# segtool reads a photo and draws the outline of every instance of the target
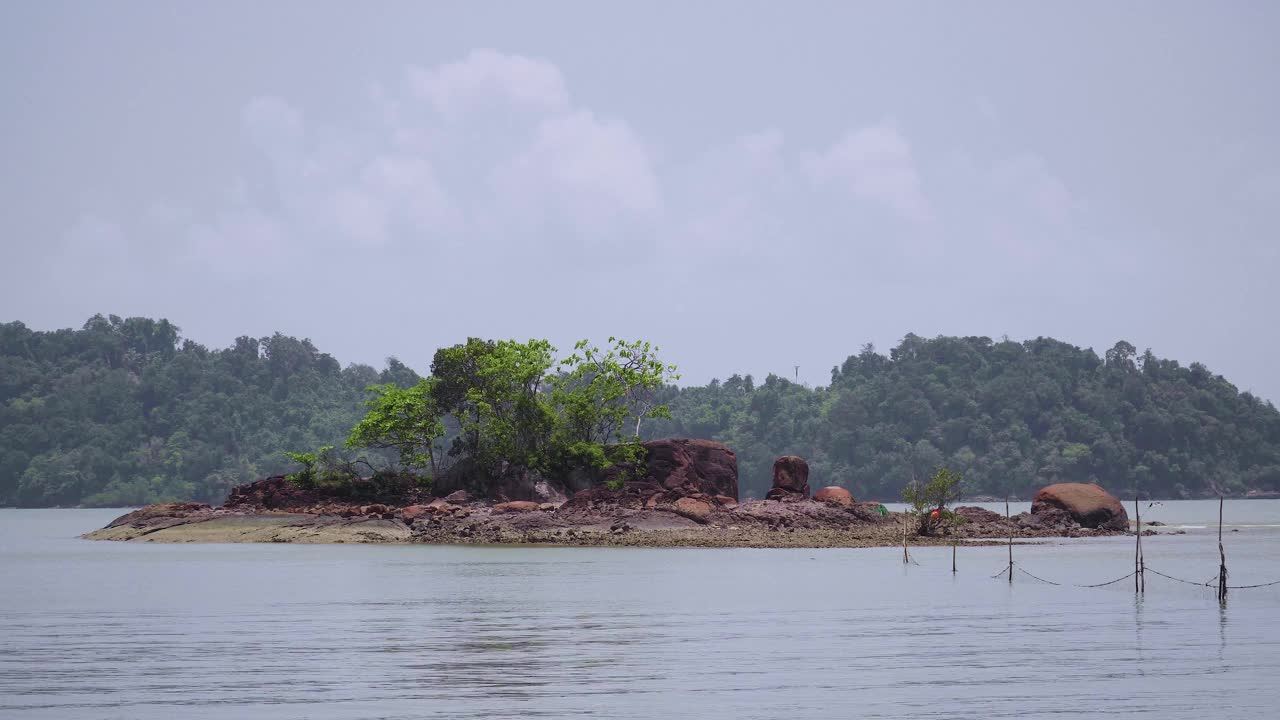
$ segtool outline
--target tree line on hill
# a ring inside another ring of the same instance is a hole
[[[929,478],[939,466],[961,473],[966,494],[1022,497],[1050,481],[1096,481],[1121,496],[1194,497],[1280,489],[1280,412],[1270,403],[1239,389],[1198,363],[1184,367],[1120,341],[1102,355],[1048,338],[1017,342],[979,337],[906,337],[885,355],[868,346],[833,369],[830,385],[812,388],[771,374],[762,381],[738,374],[700,386],[661,385],[635,403],[613,407],[605,425],[626,430],[606,439],[591,428],[603,416],[586,413],[599,392],[571,394],[596,375],[579,365],[571,383],[532,388],[529,419],[545,423],[546,437],[591,439],[570,451],[567,439],[536,458],[552,473],[565,452],[592,453],[638,430],[643,437],[685,436],[718,439],[737,451],[743,495],[761,497],[770,485],[773,459],[793,453],[809,459],[812,485],[844,485],[860,498],[894,500],[912,480]],[[309,342],[278,333],[266,338],[239,337],[229,348],[211,349],[182,337],[169,321],[97,315],[78,330],[34,331],[19,322],[0,324],[0,504],[35,507],[62,505],[123,506],[165,500],[221,501],[232,485],[300,468],[286,453],[344,444],[393,384],[402,401],[410,389],[442,381],[439,370],[425,378],[393,357],[382,370],[356,363],[345,367]],[[436,468],[422,444],[406,456],[388,442],[369,442],[366,453],[375,464],[418,463],[427,475],[448,463],[466,427],[465,387],[452,412],[440,411],[441,428],[430,427]],[[543,363],[542,345],[528,344],[546,377],[566,377],[576,369]],[[490,424],[491,438],[510,438],[507,426]],[[422,396],[448,400],[447,387]],[[651,416],[636,428],[635,412]],[[484,452],[512,452],[497,444]]]

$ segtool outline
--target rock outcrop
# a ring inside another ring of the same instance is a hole
[[[725,445],[710,440],[671,438],[644,442],[645,456],[639,465],[621,464],[606,468],[598,484],[577,493],[574,497],[589,497],[594,501],[605,500],[607,495],[627,505],[637,497],[641,501],[656,496],[671,502],[680,497],[725,497],[735,501],[738,497],[738,471],[736,455]],[[604,491],[609,485],[620,486],[618,492]]]
[[[493,514],[522,513],[539,511],[541,503],[531,501],[510,501],[508,502],[500,503],[493,506],[492,511]]]
[[[708,440],[679,438],[656,440],[644,443],[646,454],[644,463],[646,472],[645,480],[656,484],[665,490],[688,496],[700,494],[738,499],[738,465],[735,453],[724,444]]]
[[[107,526],[109,528],[127,525],[138,526],[161,524],[169,520],[184,520],[193,516],[209,513],[212,509],[208,504],[189,502],[174,502],[153,504],[131,512],[116,519]]]
[[[223,507],[232,508],[279,510],[300,508],[315,505],[331,498],[325,494],[303,489],[282,475],[278,475],[233,487]]]
[[[1128,529],[1128,519],[1126,511],[1120,501],[1097,484],[1073,483],[1058,483],[1041,488],[1033,498],[1031,512],[1033,516],[1054,516],[1056,510],[1065,512],[1082,527],[1121,530]]]
[[[999,523],[1006,520],[1005,516],[993,511],[983,508],[975,506],[961,506],[954,509],[956,515],[974,523]]]
[[[675,513],[692,520],[701,524],[707,523],[710,518],[712,513],[712,506],[706,502],[690,497],[683,497],[676,500],[673,507]]]
[[[851,507],[855,501],[850,491],[842,487],[836,486],[827,486],[817,491],[812,497],[815,501],[838,505],[846,507]]]
[[[560,509],[571,514],[663,509],[675,512],[675,503],[683,498],[690,498],[706,506],[708,514],[722,508],[735,507],[738,503],[737,460],[733,451],[723,444],[708,440],[673,438],[645,442],[645,461],[636,465],[616,465],[606,469],[598,483],[573,495]]]
[[[766,495],[766,499],[785,500],[805,499],[811,495],[808,481],[809,469],[807,461],[798,456],[791,455],[778,458],[774,463],[772,487]]]

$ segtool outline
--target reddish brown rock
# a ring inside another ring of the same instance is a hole
[[[769,499],[796,499],[809,498],[810,490],[808,482],[809,469],[806,461],[798,456],[789,455],[778,458],[774,463],[772,489],[765,495]]]
[[[828,486],[819,490],[812,496],[815,501],[848,507],[851,507],[855,501],[850,491],[842,487],[836,486]]]
[[[673,505],[674,513],[695,521],[701,524],[707,523],[712,512],[711,505],[703,501],[688,497],[683,497],[676,500]]]
[[[962,517],[971,522],[978,523],[985,523],[1000,522],[1006,520],[1005,516],[990,510],[975,506],[961,506],[954,509],[956,515]]]
[[[329,499],[322,493],[302,488],[281,475],[237,486],[232,489],[224,505],[228,508],[254,508],[278,510],[307,508]]]
[[[451,493],[443,499],[451,503],[465,503],[469,502],[473,499],[470,493],[465,490],[458,490],[452,493]]]
[[[738,500],[734,498],[722,495],[718,495],[713,498],[717,503],[724,507],[729,509],[736,508],[739,504]]]
[[[433,513],[435,509],[424,505],[415,505],[404,508],[401,512],[401,517],[405,523],[411,523],[416,520],[427,516]]]
[[[395,508],[418,504],[430,497],[415,484],[399,483],[388,486],[369,478],[358,478],[340,487],[320,489],[301,487],[284,476],[274,476],[238,486],[231,491],[223,507],[238,510],[268,510],[327,515],[343,514],[348,507],[360,514],[378,516],[397,513]]]
[[[1064,511],[1082,527],[1120,530],[1128,528],[1128,519],[1126,511],[1118,499],[1096,484],[1074,483],[1059,483],[1044,487],[1034,495],[1031,511],[1032,515],[1042,515],[1054,508]]]
[[[524,513],[529,512],[538,511],[540,504],[532,501],[511,501],[494,505],[492,509],[492,514]]]
[[[726,446],[715,441],[681,438],[673,438],[644,442],[645,456],[642,466],[643,473],[638,473],[636,467],[628,465],[617,465],[607,469],[602,480],[606,482],[622,476],[626,478],[624,492],[647,495],[664,492],[686,497],[697,494],[738,496],[738,471],[736,455]]]
[[[700,493],[738,498],[738,467],[735,453],[722,443],[697,439],[663,439],[645,443],[646,454],[645,465],[647,472],[646,480],[656,483],[666,490],[688,495]]]
[[[189,502],[175,502],[173,503],[161,503],[149,505],[124,515],[111,522],[107,527],[115,527],[128,524],[133,525],[140,525],[155,522],[162,519],[175,518],[186,518],[192,515],[213,511],[208,504]]]
[[[558,504],[550,502],[546,502],[544,503],[540,503],[538,507],[539,510],[545,512],[554,512],[558,508]]]

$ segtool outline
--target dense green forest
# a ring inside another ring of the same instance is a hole
[[[772,461],[784,453],[808,458],[814,485],[841,484],[863,498],[896,499],[906,483],[944,465],[963,474],[968,494],[1025,496],[1037,486],[1055,480],[1095,480],[1123,495],[1137,488],[1152,497],[1191,497],[1256,489],[1280,490],[1280,411],[1194,363],[1186,368],[1120,341],[1103,355],[1043,337],[1022,343],[981,338],[921,338],[910,334],[885,357],[869,346],[834,369],[830,385],[813,389],[772,375],[761,381],[737,375],[699,387],[665,387],[654,400],[669,405],[671,418],[647,419],[640,429],[646,437],[676,435],[720,439],[739,453],[743,495],[760,497],[769,486]],[[0,324],[0,505],[129,505],[165,499],[221,500],[232,485],[298,467],[283,452],[341,444],[365,414],[370,385],[416,386],[422,377],[393,358],[381,372],[367,365],[342,365],[307,341],[285,336],[238,338],[232,347],[212,350],[180,337],[178,327],[164,320],[94,316],[80,330],[32,331],[19,322]]]
[[[1043,337],[1021,343],[980,337],[926,339],[909,334],[885,357],[869,346],[834,369],[830,386],[811,389],[771,375],[758,385],[750,376],[670,392],[672,421],[655,432],[719,438],[737,451],[746,490],[760,496],[768,486],[769,469],[776,456],[791,452],[808,458],[814,484],[842,484],[860,497],[894,500],[913,478],[928,478],[939,465],[963,473],[968,495],[1030,497],[1039,486],[1054,481],[1094,481],[1126,497],[1136,490],[1149,497],[1182,498],[1280,489],[1280,414],[1272,404],[1238,389],[1197,362],[1186,368],[1120,341],[1100,358],[1095,352]]]
[[[232,347],[215,351],[179,336],[179,328],[164,320],[94,316],[78,331],[34,332],[17,322],[0,325],[0,503],[30,506],[82,504],[104,506],[130,505],[166,499],[193,499],[220,503],[232,486],[294,467],[282,452],[340,441],[364,412],[365,388],[373,383],[415,384],[418,374],[393,359],[381,373],[366,365],[341,366],[334,358],[317,350],[310,342],[278,334],[267,338],[239,337]]]

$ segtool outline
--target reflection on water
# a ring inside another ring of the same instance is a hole
[[[113,544],[74,540],[73,535],[106,523],[113,511],[0,511],[0,718],[440,718],[593,717],[821,718],[1126,716],[1272,718],[1280,669],[1280,588],[1235,592],[1224,609],[1212,591],[1148,577],[1146,597],[1136,599],[1128,583],[1097,589],[1050,587],[1019,575],[1012,586],[989,577],[1006,563],[1005,548],[960,548],[958,575],[950,574],[950,548],[913,548],[919,566],[903,567],[900,550],[693,550]],[[1084,583],[1117,576],[1133,568],[1131,537],[1016,547],[1018,564],[1051,580]],[[1207,576],[1216,569],[1216,536],[1189,534],[1144,539],[1148,564],[1185,577]],[[1280,571],[1280,531],[1246,529],[1227,540],[1233,581],[1270,580]],[[1258,505],[1252,523],[1265,526],[1276,506]]]

